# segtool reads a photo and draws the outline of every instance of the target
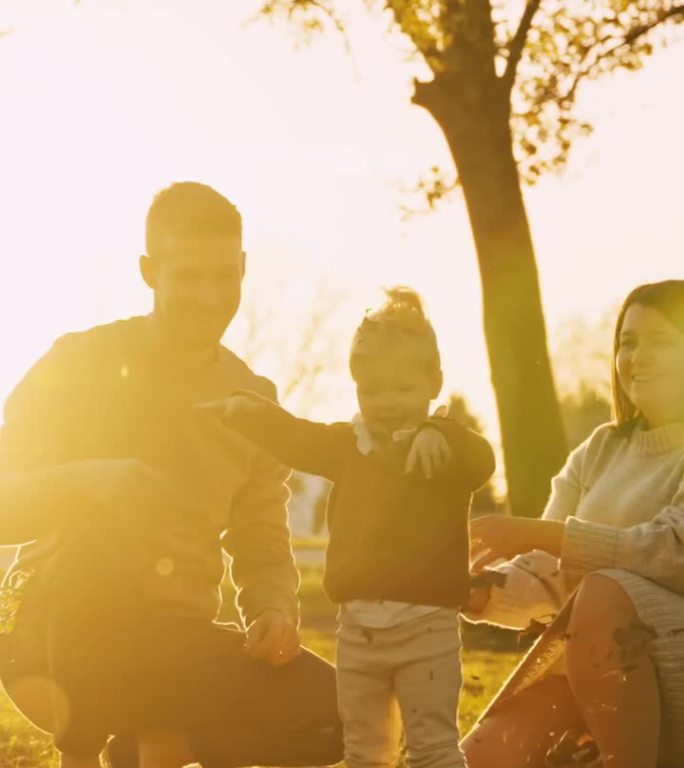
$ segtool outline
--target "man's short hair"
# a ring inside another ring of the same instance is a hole
[[[161,246],[164,236],[210,236],[219,235],[242,237],[242,219],[237,207],[210,186],[196,182],[175,182],[159,192],[155,197],[149,209],[146,220],[146,251],[148,255],[162,254],[163,250]]]

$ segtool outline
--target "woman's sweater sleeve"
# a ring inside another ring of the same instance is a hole
[[[583,466],[591,463],[587,458],[587,453],[597,453],[597,448],[607,435],[605,428],[601,426],[596,432],[571,452],[562,469],[552,480],[552,493],[542,516],[546,520],[565,522],[560,563],[562,569],[580,574],[587,573],[603,567],[613,567],[614,543],[614,535],[622,530],[617,527],[578,520],[575,516],[583,491]]]
[[[623,528],[573,519],[567,521],[561,555],[561,564],[564,570],[586,573],[602,568],[621,568],[642,576],[680,594],[684,594],[684,480],[672,500],[650,521],[627,528]]]
[[[544,514],[545,519],[566,521],[560,560],[562,570],[582,575],[604,568],[621,568],[642,576],[678,593],[684,594],[684,480],[673,497],[650,521],[626,528],[607,524],[581,520],[574,516],[587,479],[583,477],[583,468],[592,466],[610,438],[610,428],[602,427],[572,453],[558,476],[552,481],[553,491]]]
[[[310,421],[296,417],[272,401],[251,392],[241,391],[236,393],[250,398],[250,407],[242,409],[228,417],[224,417],[224,423],[254,444],[262,451],[269,454],[282,463],[299,471],[323,476],[334,481],[340,467],[341,430],[339,425],[329,425]]]
[[[524,629],[533,620],[543,620],[557,613],[570,592],[567,575],[561,572],[558,558],[539,550],[534,550],[505,561],[489,566],[488,570],[500,573],[505,577],[500,584],[494,583],[491,588],[489,600],[479,613],[465,613],[466,618],[472,622],[493,624],[514,629]],[[581,473],[585,455],[590,443],[589,439],[572,452],[560,472],[552,481],[552,493],[543,515],[544,519],[564,522],[575,514],[582,492]]]

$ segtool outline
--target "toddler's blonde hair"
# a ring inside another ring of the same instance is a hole
[[[385,302],[379,309],[369,310],[353,336],[350,354],[350,369],[354,380],[360,367],[369,360],[379,357],[399,354],[408,356],[425,366],[429,375],[441,377],[441,360],[435,332],[425,313],[421,297],[417,292],[407,286],[397,286],[385,290],[387,298]]]

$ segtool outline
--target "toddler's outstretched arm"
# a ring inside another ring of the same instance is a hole
[[[239,391],[225,399],[196,405],[196,410],[217,415],[225,426],[237,432],[265,452],[271,455],[283,464],[303,472],[321,475],[333,480],[339,470],[340,425],[329,425],[298,418],[275,403],[255,393]]]

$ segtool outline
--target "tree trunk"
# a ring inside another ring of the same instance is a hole
[[[507,97],[501,90],[499,79],[485,72],[474,73],[461,70],[458,74],[443,72],[430,83],[417,83],[414,101],[428,110],[442,129],[451,151],[465,198],[477,253],[482,284],[484,323],[493,387],[496,395],[510,506],[515,515],[539,516],[550,492],[550,478],[558,471],[566,455],[566,443],[548,355],[546,333],[533,245],[512,148]]]

